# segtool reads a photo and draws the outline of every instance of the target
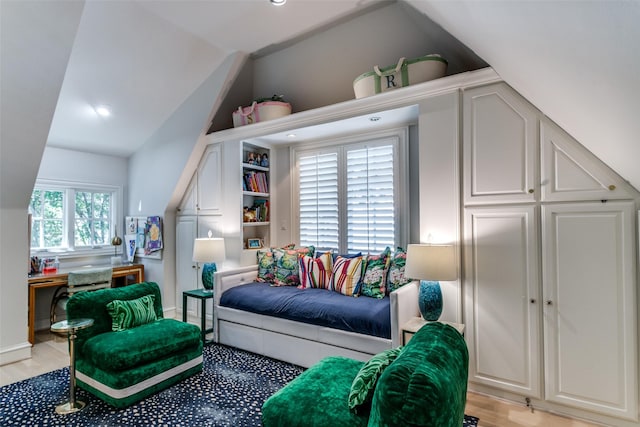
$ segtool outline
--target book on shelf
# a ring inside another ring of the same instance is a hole
[[[262,193],[269,193],[269,187],[266,172],[261,172],[251,171],[244,174],[243,185],[243,191],[248,191]]]
[[[269,201],[262,199],[256,199],[252,207],[244,207],[243,222],[247,223],[254,222],[269,222]]]

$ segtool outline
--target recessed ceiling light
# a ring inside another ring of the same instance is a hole
[[[286,2],[286,0],[270,0],[271,4],[277,6],[281,6],[285,4]]]
[[[105,117],[107,117],[111,115],[111,112],[109,108],[105,106],[97,106],[95,109],[96,113],[100,116]]]
[[[373,116],[369,118],[370,121],[375,122],[382,120],[380,116]]]
[[[295,138],[296,136],[296,134],[294,133],[291,133],[287,134],[287,137],[290,138]]]

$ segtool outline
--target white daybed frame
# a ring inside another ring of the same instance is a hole
[[[238,285],[255,281],[258,269],[255,265],[215,273],[214,314],[214,334],[216,342],[288,362],[304,367],[310,367],[324,357],[339,355],[365,361],[373,355],[382,351],[402,344],[401,326],[413,317],[418,316],[418,282],[413,282],[402,287],[390,294],[391,339],[382,338],[268,316],[220,306],[220,298],[223,292]]]

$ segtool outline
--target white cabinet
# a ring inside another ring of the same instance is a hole
[[[222,211],[222,184],[223,178],[221,144],[217,144],[208,146],[201,159],[194,175],[181,202],[178,207],[178,215],[220,215]]]
[[[636,270],[636,204],[640,195],[619,176],[507,86],[502,83],[464,91],[463,98],[464,263],[465,317],[470,354],[470,382],[523,396],[541,399],[556,408],[571,408],[629,420],[638,420],[638,374]]]
[[[192,261],[194,240],[197,236],[197,216],[178,216],[176,219],[176,301],[180,304],[182,303],[182,292],[198,288],[198,272],[196,263]],[[188,303],[187,312],[189,316],[197,316],[197,306],[194,299],[188,299]],[[180,305],[179,310],[181,313],[184,308]]]
[[[534,397],[541,397],[540,333],[539,328],[540,308],[539,295],[540,291],[536,207],[528,205],[520,206],[476,207],[465,210],[465,242],[466,300],[470,303],[465,306],[465,321],[470,352],[469,374],[471,381]]]
[[[587,151],[581,145],[548,119],[543,119],[540,124],[542,169],[541,174],[542,201],[601,200],[630,199],[635,197],[634,190],[616,174],[597,158]]]
[[[637,419],[638,400],[636,291],[635,220],[635,207],[633,202],[571,203],[543,206],[543,257],[545,362],[545,395],[548,400],[628,419]]]
[[[465,90],[463,96],[463,166],[469,177],[464,182],[464,204],[531,202],[536,200],[536,181],[538,174],[538,122],[539,112],[505,83],[491,85]]]

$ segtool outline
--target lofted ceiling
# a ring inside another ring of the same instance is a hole
[[[48,138],[48,145],[127,157],[136,151],[230,54],[264,52],[291,42],[389,2],[358,0],[289,0],[285,6],[274,7],[266,0],[152,1],[86,1]],[[429,17],[492,66],[503,79],[636,187],[640,189],[640,170],[634,163],[640,156],[640,121],[636,118],[640,107],[640,2],[629,0],[594,1],[528,0],[463,0],[447,1],[403,0],[399,2]],[[104,103],[112,109],[111,117],[99,117],[93,108]]]

